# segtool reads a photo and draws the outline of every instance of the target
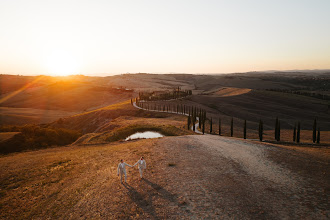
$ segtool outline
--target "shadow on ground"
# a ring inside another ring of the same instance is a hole
[[[129,184],[125,183],[124,186],[128,191],[128,194],[133,202],[146,213],[147,213],[154,218],[156,219],[160,218],[157,215],[153,201],[160,199],[161,200],[167,200],[168,202],[176,204],[177,202],[177,197],[176,195],[171,193],[165,189],[161,186],[146,179],[142,179],[143,182],[150,186],[148,191],[145,195],[139,192]]]

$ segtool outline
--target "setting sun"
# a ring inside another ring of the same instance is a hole
[[[65,76],[77,73],[78,67],[79,66],[77,61],[75,57],[74,57],[66,51],[62,51],[58,50],[54,51],[46,57],[45,64],[45,66],[49,74],[57,76]]]

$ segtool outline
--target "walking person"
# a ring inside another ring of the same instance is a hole
[[[123,180],[122,179],[124,174],[125,179],[125,183],[126,183],[127,177],[126,170],[126,166],[132,167],[132,166],[126,163],[125,163],[123,159],[121,159],[117,169],[117,173],[118,177],[120,173],[121,184],[122,182],[123,184]]]
[[[146,160],[145,162],[143,155],[133,166],[133,167],[137,165],[138,165],[138,168],[140,173],[140,177],[142,180],[143,176],[143,172],[146,168]]]

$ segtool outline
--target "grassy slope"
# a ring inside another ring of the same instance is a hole
[[[107,218],[111,218],[127,217],[143,211],[138,209],[128,197],[122,195],[122,187],[118,182],[116,175],[116,169],[119,158],[125,158],[127,162],[132,164],[138,160],[139,155],[144,155],[148,160],[149,173],[151,178],[153,171],[154,161],[160,158],[151,151],[153,146],[153,141],[140,140],[142,141],[117,144],[112,144],[79,148],[75,147],[57,148],[17,154],[0,158],[0,181],[1,188],[0,195],[0,218],[12,218],[19,219],[47,217],[56,218],[65,218],[70,217],[75,218],[83,216],[89,218],[100,218],[99,213],[104,212],[108,214]],[[129,181],[131,183],[137,180],[137,171],[129,169],[128,175],[130,176]],[[92,210],[87,210],[90,205],[92,205]],[[106,199],[107,203],[103,203]],[[91,193],[93,197],[89,196]]]
[[[162,168],[158,165],[173,154],[162,148],[157,139],[149,139],[126,142],[117,142],[110,144],[86,146],[82,147],[72,146],[64,148],[55,148],[9,155],[4,157],[0,157],[0,188],[0,218],[13,219],[42,218],[98,218],[106,219],[131,218],[140,218],[144,219],[157,213],[158,217],[168,218],[167,211],[181,206],[185,202],[180,200],[182,195],[172,194],[164,189],[175,185],[168,186],[166,180],[163,175],[175,167],[175,163]],[[116,174],[117,163],[120,158],[124,158],[127,163],[134,164],[142,154],[148,161],[148,170],[146,174],[148,182],[138,182],[138,170],[128,168],[128,184],[127,188],[121,185]],[[303,152],[329,157],[328,149],[302,148]]]
[[[21,132],[0,132],[0,143],[9,139],[10,139],[16,135],[20,133]]]
[[[4,107],[0,107],[0,125],[8,124],[12,125],[33,124],[40,124],[49,123],[54,121],[60,118],[69,116],[73,114],[75,114],[75,112],[62,111],[58,110],[46,110],[42,109],[24,108],[16,108]]]

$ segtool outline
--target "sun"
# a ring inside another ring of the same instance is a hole
[[[78,69],[78,63],[74,56],[73,56],[69,53],[70,52],[57,50],[58,51],[53,51],[46,57],[45,64],[47,71],[50,75],[59,76],[66,76],[76,74]]]

